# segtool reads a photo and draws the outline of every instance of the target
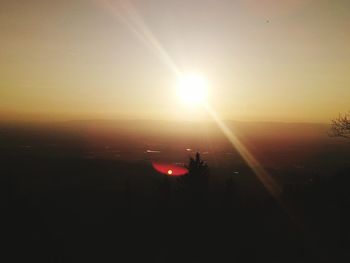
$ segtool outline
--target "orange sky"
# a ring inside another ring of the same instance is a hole
[[[201,109],[188,109],[175,97],[177,77],[172,66],[184,72],[199,72],[208,80],[210,92],[209,101],[223,118],[239,120],[296,121],[328,122],[331,118],[350,109],[350,2],[345,0],[324,1],[302,0],[297,1],[259,0],[238,1],[226,0],[189,0],[185,1],[157,0],[120,1],[94,0],[17,0],[1,0],[0,5],[0,115],[0,119],[59,120],[101,118],[192,119],[206,118]]]

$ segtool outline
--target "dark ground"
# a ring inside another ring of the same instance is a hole
[[[2,262],[203,262],[344,262],[350,261],[350,178],[350,148],[348,142],[329,138],[323,134],[325,127],[316,125],[295,125],[277,124],[264,127],[243,127],[237,133],[284,190],[277,200],[270,196],[238,154],[218,132],[209,127],[201,128],[194,133],[192,128],[184,125],[175,133],[174,129],[153,127],[141,130],[137,123],[119,124],[115,127],[109,123],[84,123],[75,124],[36,125],[2,124],[0,128],[1,187],[2,227],[3,251],[0,256]],[[195,200],[186,193],[177,179],[158,174],[151,166],[152,161],[186,162],[190,153],[184,149],[200,150],[209,167],[209,180],[208,191]],[[147,149],[159,150],[159,153],[146,153]]]

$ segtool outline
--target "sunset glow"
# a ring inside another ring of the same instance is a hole
[[[185,105],[200,104],[208,99],[217,105],[218,114],[226,119],[245,121],[327,122],[340,112],[348,111],[350,95],[350,79],[349,68],[350,40],[347,36],[350,23],[348,18],[349,2],[342,0],[330,7],[317,1],[242,1],[240,5],[232,1],[204,1],[150,1],[105,0],[83,1],[33,1],[5,1],[0,4],[3,15],[0,16],[1,33],[0,90],[0,118],[10,120],[58,120],[113,118],[171,119],[184,120],[182,116],[173,113],[179,102]],[[206,80],[210,81],[210,93],[209,98],[202,87]],[[202,77],[190,77],[192,69]],[[179,82],[181,91],[176,91]]]
[[[208,94],[208,89],[206,81],[202,76],[195,74],[187,74],[181,76],[178,81],[178,93],[181,100],[186,104],[195,106],[203,103],[206,101]]]
[[[350,209],[346,209],[350,199],[350,45],[350,0],[92,0],[0,0],[0,146],[2,203],[11,209],[6,218],[2,235],[5,246],[3,258],[11,258],[11,262],[200,262],[350,262]]]

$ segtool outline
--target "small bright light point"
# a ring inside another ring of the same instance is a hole
[[[208,93],[207,86],[207,84],[205,80],[202,76],[193,74],[185,74],[187,75],[183,75],[179,78],[178,85],[178,92],[179,96],[183,102],[189,105],[198,105],[203,103],[206,101]]]
[[[168,170],[167,174],[168,172],[168,175],[172,175],[173,171],[172,170]]]

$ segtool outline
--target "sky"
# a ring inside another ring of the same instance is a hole
[[[183,73],[192,72],[200,74],[207,80],[209,92],[208,102],[221,118],[244,121],[327,122],[339,113],[350,110],[350,1],[344,0],[244,0],[133,0],[0,0],[0,118],[6,120],[126,119],[191,120],[207,118],[203,108],[190,108],[180,103],[176,95],[177,70]]]

